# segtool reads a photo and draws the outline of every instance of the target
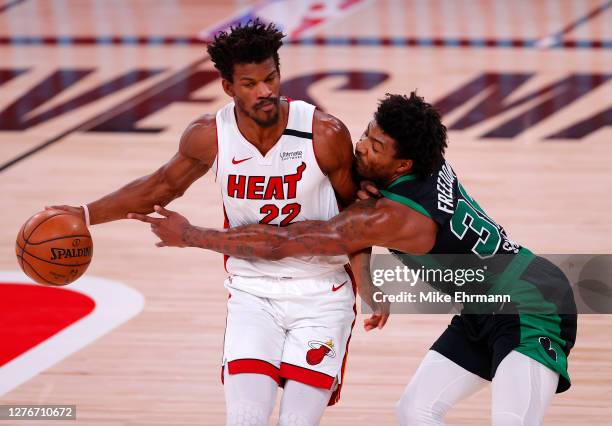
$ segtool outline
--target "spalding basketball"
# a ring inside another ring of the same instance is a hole
[[[16,255],[21,269],[32,279],[40,284],[60,286],[68,284],[76,280],[85,272],[91,261],[93,253],[93,246],[91,236],[82,218],[64,211],[51,209],[39,212],[26,221],[19,231],[16,241]]]

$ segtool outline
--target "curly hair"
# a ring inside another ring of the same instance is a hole
[[[231,28],[228,32],[224,31],[215,35],[213,42],[207,46],[207,50],[216,68],[224,79],[233,82],[233,69],[235,64],[261,63],[273,56],[277,71],[280,67],[278,51],[282,44],[283,33],[277,29],[273,22],[267,25],[259,20],[255,19]]]
[[[385,98],[380,101],[374,116],[377,123],[385,133],[396,141],[396,151],[397,157],[413,160],[412,172],[419,177],[424,177],[433,173],[440,165],[444,159],[444,153],[447,146],[447,129],[441,122],[440,113],[430,104],[425,102],[423,98],[416,95],[416,92],[411,92],[410,97],[403,95],[391,94],[387,93]]]

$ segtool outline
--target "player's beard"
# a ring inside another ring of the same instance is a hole
[[[261,101],[254,105],[253,111],[249,111],[242,103],[239,99],[237,105],[243,113],[253,120],[257,125],[263,128],[268,128],[278,123],[280,115],[280,101],[279,97],[273,97]],[[275,107],[270,111],[261,111],[268,116],[264,119],[257,115],[257,113],[263,106],[271,104]]]
[[[383,188],[385,181],[385,176],[380,174],[381,171],[380,168],[368,163],[367,165],[359,156],[360,155],[355,155],[353,169],[356,176],[358,180],[366,180],[374,182],[378,187]]]
[[[370,169],[363,161],[358,154],[356,156],[355,154],[354,165],[354,169],[357,175],[362,179],[370,180],[374,180]]]

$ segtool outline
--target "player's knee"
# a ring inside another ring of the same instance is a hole
[[[227,409],[227,426],[266,426],[268,423],[270,413],[266,413],[265,407],[261,406],[261,405],[251,401],[240,401],[231,404]]]
[[[319,422],[314,422],[303,415],[299,413],[292,412],[281,413],[279,419],[278,426],[316,426]]]
[[[401,426],[439,425],[443,424],[443,419],[447,408],[438,403],[437,404],[419,397],[417,392],[413,391],[406,391],[396,405],[395,409],[396,419]]]
[[[423,424],[423,422],[426,417],[426,411],[407,395],[405,394],[397,403],[395,407],[395,413],[397,422],[402,426],[410,426]]]
[[[507,411],[493,411],[492,414],[492,421],[491,419],[492,426],[521,426],[534,425],[532,426],[540,425],[542,419],[526,419],[516,413]]]

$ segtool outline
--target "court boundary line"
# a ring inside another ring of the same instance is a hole
[[[12,2],[10,1],[7,3],[1,6],[0,7],[0,14],[1,14],[16,6],[17,6],[21,4],[28,0],[13,0]]]
[[[577,19],[564,27],[560,30],[550,35],[537,40],[536,46],[540,48],[554,48],[563,43],[563,36],[573,30],[585,24],[592,19],[604,12],[612,6],[612,0],[607,1],[609,2],[602,4],[588,13],[584,16]]]
[[[571,31],[583,25],[598,15],[604,12],[612,6],[612,0],[609,0],[608,2],[601,5],[590,12],[586,15],[569,24],[563,28],[553,35],[553,37],[559,38]]]
[[[285,40],[285,45],[367,47],[378,47],[382,46],[401,47],[469,48],[542,48],[541,43],[543,39],[493,38],[448,38],[432,37],[324,37],[317,36]],[[0,36],[0,46],[58,46],[62,47],[83,46],[130,46],[137,45],[153,47],[158,46],[204,46],[209,41],[193,36],[170,36],[154,35],[152,36],[102,36],[98,37],[86,36]],[[555,40],[555,43],[547,47],[559,49],[612,49],[612,39],[596,40],[580,39],[578,40]]]

